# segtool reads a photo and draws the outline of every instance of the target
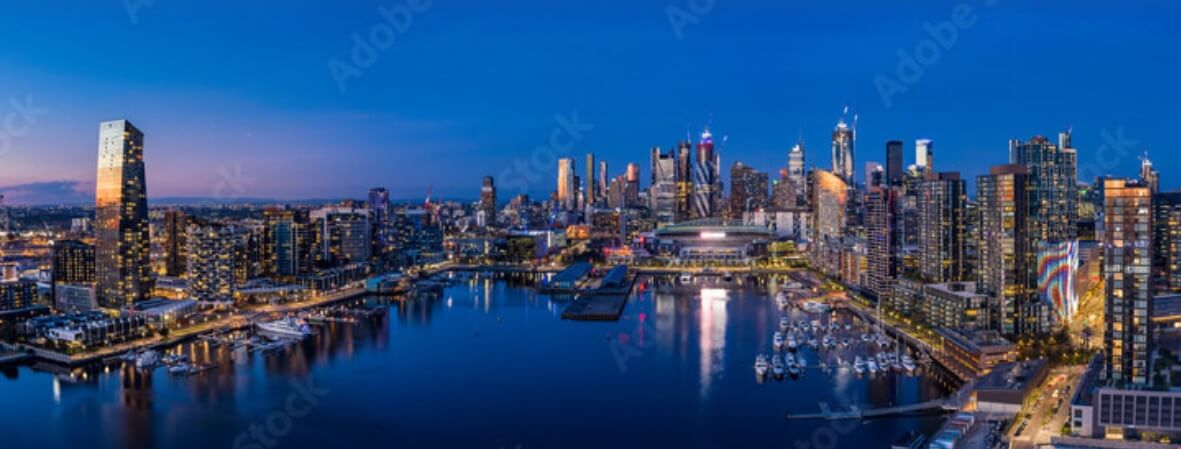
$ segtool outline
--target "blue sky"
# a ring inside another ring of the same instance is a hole
[[[77,198],[86,198],[94,178],[98,121],[126,117],[144,131],[150,196],[361,197],[369,186],[386,185],[399,198],[422,197],[431,186],[437,195],[477,197],[481,175],[498,175],[531,158],[558,126],[554,116],[574,114],[591,126],[570,151],[580,162],[589,150],[608,160],[617,175],[629,160],[646,167],[649,147],[668,147],[708,123],[728,141],[722,152],[724,168],[738,160],[768,171],[781,167],[797,135],[805,139],[811,165],[828,166],[829,133],[845,104],[860,112],[857,165],[883,158],[886,139],[906,140],[908,164],[917,138],[935,139],[937,168],[973,177],[1006,160],[1008,139],[1048,134],[1071,125],[1086,174],[1134,175],[1141,150],[1149,148],[1168,188],[1178,188],[1181,158],[1171,127],[1181,90],[1176,80],[1181,33],[1175,26],[1181,6],[1168,1],[1080,2],[792,1],[436,1],[411,12],[409,25],[341,90],[329,68],[331,59],[352,63],[353,39],[386,22],[378,8],[408,7],[406,1],[286,1],[77,0],[15,3],[0,18],[0,123],[12,116],[17,126],[0,129],[0,186],[16,186],[18,201],[35,202],[61,198],[62,184],[78,189]],[[907,90],[884,102],[874,79],[899,79],[899,62],[928,50],[921,74],[899,83]],[[955,39],[938,43],[925,25],[948,22],[970,10],[970,24],[955,26]],[[552,169],[527,187],[536,196],[554,189]]]

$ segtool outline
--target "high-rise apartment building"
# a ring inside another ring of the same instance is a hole
[[[798,141],[793,147],[789,153],[788,158],[788,164],[786,176],[786,180],[793,184],[795,194],[798,196],[797,203],[802,202],[802,198],[806,195],[807,175],[805,166],[806,156],[803,141]]]
[[[844,239],[846,231],[849,189],[843,178],[834,173],[815,168],[810,175],[810,190],[812,197],[811,202],[813,209],[810,228],[810,263],[825,275],[833,277],[840,277],[842,273],[842,265],[844,246]]]
[[[95,247],[79,240],[60,240],[53,243],[51,259],[52,266],[51,271],[53,284],[94,285],[96,271],[95,266]]]
[[[119,308],[146,299],[152,287],[150,264],[150,243],[142,133],[126,120],[101,122],[99,135],[95,222],[96,242],[96,291],[100,307]]]
[[[1011,164],[992,168],[989,175],[980,176],[977,182],[980,219],[977,268],[978,290],[993,298],[995,314],[994,321],[1005,335],[1032,336],[1047,331],[1051,311],[1039,300],[1036,264],[1037,258],[1037,242],[1032,230],[1033,212],[1033,181],[1025,165]]]
[[[596,203],[599,197],[596,182],[596,177],[594,171],[596,166],[595,163],[595,157],[593,153],[588,153],[586,156],[585,174],[584,183],[585,181],[584,196],[587,205],[592,205]]]
[[[921,168],[927,172],[930,173],[934,172],[933,159],[933,141],[929,139],[919,139],[915,141],[916,161],[916,166]]]
[[[162,225],[164,241],[163,245],[165,274],[172,277],[181,277],[186,270],[187,262],[186,248],[187,244],[187,228],[192,221],[189,216],[182,211],[174,209],[165,212]]]
[[[872,186],[867,189],[866,210],[866,229],[867,267],[864,288],[876,296],[879,301],[888,301],[888,296],[892,293],[898,274],[898,265],[896,261],[898,250],[896,226],[898,221],[895,216],[898,209],[897,202],[900,196],[900,187]]]
[[[696,162],[693,167],[693,197],[692,202],[693,218],[708,218],[720,215],[721,197],[720,158],[716,153],[712,135],[707,128],[702,134],[697,146]]]
[[[558,162],[557,199],[563,210],[571,211],[577,209],[577,196],[578,190],[576,180],[574,160],[571,158],[560,158]]]
[[[1151,380],[1151,360],[1154,337],[1151,327],[1154,294],[1150,284],[1152,253],[1152,188],[1132,180],[1110,179],[1104,181],[1105,203],[1103,249],[1103,271],[1106,292],[1105,369],[1108,379],[1144,385]]]
[[[233,301],[237,283],[236,277],[239,266],[239,249],[240,241],[239,230],[232,226],[219,223],[192,224],[186,232],[187,242],[188,269],[184,277],[188,280],[189,294],[196,300],[209,303],[228,303]]]
[[[919,217],[919,245],[920,275],[927,283],[941,283],[962,281],[966,278],[965,257],[967,232],[966,228],[965,209],[967,198],[966,185],[957,172],[944,172],[930,175],[920,183],[920,189],[918,201]]]
[[[731,190],[729,214],[731,218],[741,220],[745,212],[752,212],[767,207],[769,203],[768,199],[769,183],[768,175],[740,162],[736,162],[732,167],[730,172]]]
[[[674,223],[677,218],[677,195],[676,156],[675,152],[663,153],[659,147],[653,147],[651,155],[651,185],[649,191],[649,206],[658,223]]]
[[[1064,132],[1059,138],[1060,144],[1065,146],[1059,146],[1042,136],[1037,136],[1026,142],[1015,140],[1010,141],[1011,163],[1023,165],[1028,169],[1033,185],[1032,191],[1034,236],[1039,240],[1050,242],[1063,242],[1077,238],[1078,203],[1077,194],[1077,153],[1070,145],[1070,135]]]
[[[687,141],[678,143],[676,151],[677,204],[677,220],[681,221],[689,219],[692,215],[693,181],[693,166],[691,158],[692,148],[691,144]]]

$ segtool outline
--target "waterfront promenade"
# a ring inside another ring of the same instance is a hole
[[[258,317],[278,313],[288,313],[331,304],[356,298],[366,294],[365,288],[353,288],[325,294],[319,295],[303,301],[274,305],[261,306],[245,309],[225,316],[171,331],[167,337],[155,336],[74,354],[68,354],[27,345],[16,345],[22,351],[31,351],[35,357],[57,363],[73,366],[102,360],[117,356],[127,352],[172,345],[209,332],[239,329],[251,326]]]

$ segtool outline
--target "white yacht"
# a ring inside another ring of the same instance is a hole
[[[175,375],[186,374],[190,372],[191,368],[187,363],[181,362],[169,367],[169,373]]]
[[[760,353],[756,358],[754,366],[755,371],[758,376],[765,376],[768,372],[769,368],[769,364],[766,356]]]
[[[784,363],[783,358],[779,355],[775,355],[772,359],[772,370],[775,376],[780,377],[784,374],[786,367]]]
[[[781,317],[779,321],[779,328],[781,332],[787,332],[790,326],[790,322],[787,317]]]
[[[135,362],[137,368],[145,369],[154,367],[160,362],[159,354],[153,350],[148,350],[141,353],[136,357]]]
[[[874,374],[878,371],[878,367],[877,363],[872,359],[874,358],[869,358],[866,362],[866,367],[870,374]]]
[[[726,282],[732,282],[733,280],[733,274],[730,272],[725,272],[723,275],[723,280]]]
[[[807,363],[805,358],[801,353],[796,359],[796,365],[798,365],[801,370],[805,369],[807,367]]]
[[[773,346],[776,351],[780,351],[784,344],[784,336],[782,332],[774,332],[773,341]]]
[[[779,308],[783,309],[787,309],[789,304],[789,300],[787,294],[781,291],[777,294],[776,298],[777,302]]]
[[[908,373],[912,373],[916,367],[914,360],[908,355],[904,354],[901,357],[902,360],[901,363],[903,367]]]
[[[787,339],[787,347],[790,351],[794,351],[798,349],[799,343],[794,335],[789,335]]]
[[[259,332],[268,336],[277,337],[302,339],[312,334],[309,326],[302,320],[291,317],[285,318],[273,321],[256,323],[256,327]]]
[[[867,365],[864,359],[860,356],[856,356],[854,364],[854,369],[856,373],[860,375],[865,373],[867,369]]]
[[[693,279],[691,274],[687,272],[681,274],[679,279],[682,284],[691,284]]]

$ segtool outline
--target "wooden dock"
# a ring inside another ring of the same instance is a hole
[[[576,298],[563,312],[560,318],[568,320],[591,321],[615,321],[619,319],[627,303],[628,295],[583,295]]]

